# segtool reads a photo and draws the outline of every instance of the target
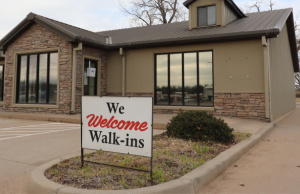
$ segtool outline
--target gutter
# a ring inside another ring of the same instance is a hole
[[[126,56],[123,49],[124,48],[120,48],[120,56],[122,56],[122,96],[125,96],[126,94]]]
[[[78,43],[78,47],[77,48],[73,48],[73,57],[72,74],[72,88],[71,105],[71,109],[70,114],[74,114],[75,112],[75,108],[76,92],[76,70],[77,62],[76,57],[77,59],[77,55],[76,51],[82,50],[83,46],[82,48],[82,43],[80,43],[82,42]]]
[[[272,121],[271,111],[271,107],[270,90],[271,92],[270,83],[270,60],[269,51],[268,40],[265,35],[261,37],[263,49],[264,69],[264,79],[265,97],[265,114],[266,118],[268,121]]]

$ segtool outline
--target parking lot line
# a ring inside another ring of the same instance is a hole
[[[6,128],[0,128],[0,141],[3,140],[25,137],[36,135],[40,135],[45,134],[54,133],[66,131],[75,130],[79,130],[80,128],[80,124],[59,123],[58,123],[46,123],[48,124],[30,125],[22,126]]]

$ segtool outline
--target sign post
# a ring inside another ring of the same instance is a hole
[[[100,150],[119,153],[148,157],[149,157],[151,161],[150,170],[152,180],[152,156],[153,144],[152,140],[153,136],[153,130],[152,126],[153,120],[153,101],[152,97],[109,97],[105,96],[101,97],[89,96],[82,96],[81,131],[81,153],[82,167],[84,163],[84,149]]]

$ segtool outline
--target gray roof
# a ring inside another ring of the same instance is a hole
[[[142,46],[146,46],[145,44],[157,44],[161,45],[174,42],[175,43],[193,43],[210,42],[224,40],[231,40],[251,38],[259,38],[262,36],[273,37],[278,35],[292,11],[292,9],[285,9],[281,10],[253,13],[249,14],[244,18],[236,20],[224,27],[217,26],[200,28],[190,30],[188,21],[151,26],[115,30],[100,32],[98,32],[99,34],[112,37],[112,46],[118,46],[131,47],[139,45]]]
[[[81,42],[85,43],[89,45],[100,46],[105,46],[106,41],[106,37],[90,31],[73,26],[48,18],[33,13],[29,13],[26,18],[22,21],[12,30],[3,38],[0,41],[0,50],[6,50],[6,47],[28,28],[35,23],[37,23],[49,29],[63,37],[68,41],[71,42]]]
[[[261,36],[272,37],[276,37],[280,32],[285,24],[287,24],[291,49],[294,65],[294,70],[299,71],[293,17],[292,8],[272,11],[260,12],[248,14],[244,17],[236,20],[226,26],[219,26],[199,28],[190,30],[188,22],[182,22],[150,26],[132,28],[98,32],[96,33],[73,26],[57,21],[32,13],[31,13],[18,25],[0,41],[0,50],[6,50],[7,46],[34,23],[37,23],[51,30],[60,35],[70,42],[81,42],[85,45],[91,46],[103,49],[117,49],[121,47],[128,49],[133,48],[138,48],[160,46],[165,46],[189,44],[194,44],[214,42],[261,38]],[[106,42],[107,37],[111,37],[112,40],[112,44]]]

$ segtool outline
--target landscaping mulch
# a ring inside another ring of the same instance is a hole
[[[151,181],[150,173],[112,167],[104,165],[99,165],[86,162],[83,168],[81,168],[81,158],[78,157],[63,161],[53,166],[45,172],[45,176],[51,180],[58,183],[78,188],[87,189],[112,190],[116,190],[140,188],[163,183],[169,181],[176,179],[182,176],[205,163],[239,142],[249,137],[249,134],[235,133],[235,140],[229,144],[223,144],[215,142],[197,142],[168,137],[164,134],[153,137],[153,184]],[[85,160],[89,161],[145,170],[150,170],[150,159],[146,157],[137,156],[100,151],[96,151],[85,155]]]

